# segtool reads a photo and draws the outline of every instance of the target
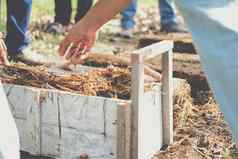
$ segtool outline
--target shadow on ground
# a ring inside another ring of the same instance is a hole
[[[26,152],[21,152],[21,159],[54,159],[52,158],[39,156],[33,156]]]

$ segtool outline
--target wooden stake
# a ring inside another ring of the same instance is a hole
[[[162,55],[162,103],[163,129],[163,143],[164,145],[168,145],[172,143],[173,141],[173,102],[172,98],[173,98],[172,94],[173,88],[173,84],[172,73],[173,75],[172,66],[172,49],[167,52],[167,53]]]
[[[131,145],[131,159],[138,159],[138,151],[140,143],[138,142],[139,140],[139,120],[140,122],[139,115],[139,111],[142,106],[143,106],[144,86],[144,66],[142,56],[139,54],[133,54],[131,55],[132,69],[132,109],[131,114],[132,122]]]
[[[141,109],[144,105],[143,96],[144,98],[144,62],[146,59],[155,57],[162,54],[162,111],[163,141],[163,145],[167,145],[173,143],[173,112],[172,93],[173,89],[172,85],[173,81],[172,76],[172,56],[173,42],[169,41],[162,41],[164,42],[157,43],[139,50],[135,51],[131,56],[132,70],[132,102],[131,117],[132,121],[131,136],[131,159],[141,159],[141,156],[139,156],[139,151],[141,144],[141,137],[143,137],[143,134],[141,134],[140,119],[144,115]],[[151,73],[152,71],[146,67],[147,72]]]

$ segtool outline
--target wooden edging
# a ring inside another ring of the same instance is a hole
[[[168,52],[168,51],[173,49],[174,46],[173,41],[165,40],[160,42],[159,42],[148,46],[138,50],[134,51],[133,55],[132,56],[136,54],[140,55],[143,59],[143,60],[147,60],[163,54]]]
[[[136,51],[131,55],[132,73],[132,101],[131,116],[132,122],[131,131],[131,159],[139,159],[140,157],[138,152],[138,148],[140,144],[139,136],[143,134],[140,134],[139,129],[140,131],[140,125],[139,123],[140,119],[140,115],[144,113],[139,111],[144,105],[143,104],[144,88],[144,61],[150,58],[155,57],[162,54],[162,94],[161,92],[162,98],[162,103],[163,137],[163,145],[167,145],[173,142],[173,116],[172,93],[173,89],[172,82],[172,57],[173,41],[163,41],[158,43],[157,43],[141,49]]]

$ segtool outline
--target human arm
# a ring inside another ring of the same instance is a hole
[[[95,5],[94,7],[90,9],[83,19],[76,24],[75,25],[70,31],[63,41],[60,43],[59,52],[60,56],[64,56],[65,53],[70,44],[73,44],[74,46],[66,57],[66,59],[71,61],[71,63],[80,63],[87,55],[87,53],[93,45],[96,37],[96,33],[98,29],[111,19],[125,7],[130,3],[130,0],[99,0]]]

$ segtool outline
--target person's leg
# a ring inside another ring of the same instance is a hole
[[[39,54],[37,54],[33,52],[29,52],[30,54],[31,55],[27,56],[27,52],[25,48],[29,45],[29,40],[27,36],[27,32],[29,27],[29,23],[32,5],[32,0],[7,0],[7,26],[6,47],[7,45],[8,54],[11,60],[24,62],[25,63],[34,65],[39,64],[41,64],[42,59],[43,61],[43,56]]]
[[[137,7],[137,0],[132,0],[131,4],[125,9],[121,12],[122,16],[121,23],[122,28],[127,30],[133,28],[135,24],[134,17],[136,15]]]
[[[135,23],[134,18],[136,14],[137,8],[137,0],[132,0],[130,5],[121,12],[122,16],[121,23],[122,32],[121,30],[120,36],[121,36],[125,38],[132,38],[133,36],[132,28],[133,29],[135,25]]]
[[[29,44],[29,40],[27,37],[26,33],[28,29],[29,25],[30,13],[31,15],[32,0],[7,0],[7,28],[6,45],[10,56],[13,56],[17,54],[18,53]]]
[[[161,25],[166,25],[177,24],[176,14],[175,13],[174,9],[172,5],[172,1],[170,0],[159,0],[159,8],[161,19]]]
[[[177,15],[176,17],[175,9],[174,9],[172,4],[172,0],[159,0],[159,10],[161,18],[161,29],[162,31],[171,32],[187,32],[182,26],[178,24]]]
[[[75,18],[75,22],[77,22],[86,14],[93,4],[93,0],[78,0],[77,8],[77,12]]]
[[[71,0],[55,0],[55,23],[58,23],[63,25],[67,25],[69,24],[71,19],[72,9]]]
[[[71,0],[55,0],[55,16],[54,21],[53,23],[49,23],[46,29],[45,28],[45,32],[55,34],[61,34],[65,33],[68,29],[69,24],[70,24],[72,12],[72,7]]]

